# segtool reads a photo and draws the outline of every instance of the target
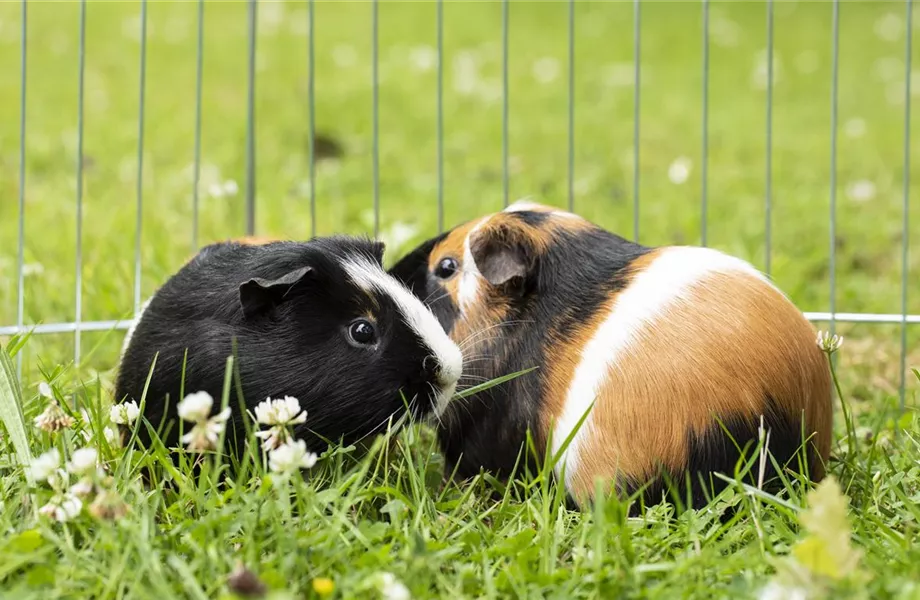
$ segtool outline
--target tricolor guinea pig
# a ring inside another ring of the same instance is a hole
[[[690,488],[681,488],[680,502],[698,507],[723,487],[713,471],[732,476],[740,457],[751,460],[762,420],[768,438],[768,450],[779,463],[818,481],[823,477],[831,443],[831,380],[826,358],[817,346],[814,328],[782,292],[749,263],[711,248],[675,246],[649,247],[628,241],[574,214],[521,201],[500,212],[468,222],[422,244],[389,270],[427,303],[467,357],[461,385],[470,385],[537,367],[528,373],[451,405],[441,421],[439,439],[450,471],[465,479],[485,469],[501,476],[513,470],[529,430],[541,455],[548,449],[561,458],[554,466],[572,500],[581,503],[592,498],[597,478],[625,494],[642,489],[646,503],[658,503],[674,482],[690,481]],[[768,460],[767,480],[776,472]]]
[[[176,417],[185,360],[184,393],[206,391],[216,399],[222,396],[227,358],[235,353],[242,388],[230,391],[233,426],[238,441],[246,437],[237,400],[239,391],[250,409],[267,398],[297,397],[309,416],[294,434],[318,453],[327,441],[351,443],[385,429],[392,416],[394,424],[409,410],[409,418],[422,419],[440,416],[453,394],[462,368],[461,352],[425,305],[382,268],[384,244],[357,238],[331,237],[302,242],[281,241],[266,243],[227,241],[204,247],[150,298],[127,336],[116,382],[115,401],[141,401],[151,366],[156,361],[146,396],[145,416],[156,428],[164,417],[173,424],[166,439],[175,445],[177,434]],[[145,428],[140,429],[141,440],[150,442]],[[234,437],[228,427],[227,441]]]

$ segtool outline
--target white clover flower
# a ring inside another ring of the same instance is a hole
[[[872,181],[864,179],[862,180],[854,181],[847,185],[846,192],[847,196],[852,200],[858,202],[866,202],[872,200],[876,195],[876,186]]]
[[[83,428],[80,433],[84,440],[88,442],[92,440],[92,432],[91,417],[85,409],[81,408],[80,411],[81,420],[83,424]]]
[[[213,402],[213,398],[208,392],[200,391],[188,395],[178,404],[177,409],[179,416],[184,420],[192,422],[201,422],[208,418]]]
[[[98,453],[96,449],[88,447],[76,450],[71,457],[71,461],[67,464],[67,470],[71,473],[77,475],[84,475],[91,471],[97,466],[98,460]]]
[[[867,129],[865,120],[861,118],[851,118],[844,125],[844,131],[847,136],[851,138],[859,138],[865,135]]]
[[[288,425],[304,423],[307,417],[306,411],[301,411],[301,407],[298,399],[290,396],[286,396],[282,399],[273,400],[269,398],[257,405],[255,409],[256,420],[260,423],[270,425]]]
[[[542,84],[547,84],[551,83],[557,79],[560,73],[561,69],[559,61],[552,57],[543,57],[532,64],[532,72],[535,79]]]
[[[60,522],[65,522],[70,520],[77,516],[82,509],[82,501],[77,497],[71,494],[56,495],[50,502],[39,509],[39,513]]]
[[[138,418],[140,411],[136,402],[132,400],[133,401],[113,405],[110,410],[110,418],[113,423],[125,425],[130,425]]]
[[[47,480],[48,485],[53,489],[57,491],[60,491],[67,487],[69,482],[69,476],[67,471],[61,468],[58,468],[48,475]]]
[[[832,354],[838,350],[842,345],[843,341],[843,337],[835,334],[832,337],[829,332],[819,331],[817,335],[816,342],[819,348],[827,354]]]
[[[395,577],[392,573],[385,572],[380,575],[380,591],[383,597],[387,600],[410,600],[411,594],[407,587]]]
[[[228,420],[231,412],[229,408],[225,408],[224,410],[205,421],[199,421],[193,428],[181,438],[182,443],[186,444],[189,451],[195,452],[199,452],[215,448],[221,434],[224,430],[226,421]]]
[[[436,65],[437,59],[437,53],[435,49],[427,45],[423,45],[412,49],[409,56],[411,62],[416,70],[424,72],[430,71]]]
[[[41,382],[38,388],[39,394],[45,398],[54,399],[53,390],[47,382]]]
[[[77,497],[82,498],[91,495],[94,490],[95,486],[92,480],[88,478],[84,478],[79,481],[70,487],[69,493]]]
[[[686,157],[679,157],[672,162],[668,170],[668,177],[670,181],[676,185],[684,184],[688,180],[692,166],[692,161]]]
[[[51,401],[41,414],[36,417],[33,422],[36,427],[50,433],[56,432],[69,427],[73,425],[74,419],[62,410],[56,401]]]
[[[772,582],[761,589],[758,595],[758,600],[805,600],[808,596],[806,590],[800,587],[790,587],[776,582]]]
[[[884,41],[893,42],[897,41],[901,36],[904,29],[904,25],[901,16],[892,12],[888,12],[876,21],[874,27],[874,31],[877,36]]]
[[[351,67],[357,62],[357,52],[351,45],[340,44],[333,48],[332,55],[334,61],[338,67]]]
[[[23,265],[22,274],[26,277],[30,277],[43,274],[45,271],[43,264],[39,263],[27,263]]]
[[[272,471],[279,473],[289,473],[298,469],[308,469],[313,467],[317,461],[317,454],[307,451],[306,445],[303,440],[289,440],[274,450],[269,453],[269,466]]]
[[[109,445],[114,446],[119,443],[119,437],[117,433],[113,429],[109,427],[105,427],[103,430],[103,434],[105,439]]]
[[[49,451],[32,460],[31,465],[28,467],[32,476],[35,481],[47,481],[50,476],[57,470],[60,465],[61,460],[59,451],[55,448]]]
[[[289,437],[284,427],[278,426],[274,426],[269,429],[256,432],[255,436],[263,440],[262,446],[263,450],[267,452],[276,449],[286,442]]]
[[[213,183],[208,186],[208,195],[215,198],[222,198],[224,195],[224,190],[222,185],[218,183]]]

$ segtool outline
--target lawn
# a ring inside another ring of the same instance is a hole
[[[770,583],[779,562],[799,542],[812,549],[831,539],[799,528],[806,491],[798,490],[780,501],[735,488],[706,511],[669,518],[669,506],[627,520],[618,502],[604,502],[583,514],[565,510],[543,480],[511,488],[498,504],[486,494],[491,482],[440,487],[441,463],[424,429],[411,429],[366,454],[342,448],[319,464],[305,484],[270,481],[262,467],[230,487],[191,482],[181,470],[168,474],[175,487],[143,491],[136,469],[163,456],[100,446],[131,512],[112,523],[85,515],[63,526],[36,514],[49,495],[46,485],[31,499],[8,432],[3,433],[0,585],[13,597],[221,597],[238,559],[278,592],[315,597],[314,578],[330,578],[338,597],[374,597],[387,570],[419,597],[750,597]],[[575,4],[574,138],[574,210],[617,232],[649,244],[700,243],[704,182],[706,243],[766,267],[769,230],[769,272],[803,311],[828,311],[832,297],[830,199],[837,205],[833,300],[839,312],[901,313],[905,96],[917,114],[920,71],[905,95],[905,7],[901,2],[841,2],[835,190],[831,188],[832,5],[828,2],[775,2],[772,168],[767,181],[766,5],[753,2],[711,2],[706,175],[703,179],[702,4],[648,1],[642,5],[639,188],[634,188],[633,4],[625,1]],[[246,232],[247,4],[207,1],[204,12],[199,211],[194,219],[198,3],[148,3],[142,180],[138,188],[140,3],[88,1],[86,12],[82,219],[77,218],[79,15],[78,2],[29,3],[25,159],[24,323],[29,324],[130,319],[135,303],[136,224],[140,216],[140,300],[148,296],[203,243]],[[443,187],[439,187],[436,5],[432,2],[379,2],[379,223],[390,261],[437,230],[441,192],[445,227],[499,208],[503,205],[502,5],[448,2],[443,5]],[[256,232],[296,238],[335,233],[374,233],[372,4],[315,2],[315,121],[317,134],[340,150],[321,146],[311,187],[308,4],[260,2],[256,43],[255,146]],[[912,416],[920,381],[907,372],[907,417],[899,414],[900,325],[839,324],[846,339],[837,363],[843,397],[852,408],[858,439],[852,447],[839,410],[840,445],[832,472],[851,505],[848,526],[862,559],[851,569],[839,555],[800,563],[845,569],[841,590],[866,589],[871,597],[920,597],[917,507],[920,496],[920,422]],[[509,7],[508,194],[566,207],[569,199],[567,3],[514,1]],[[73,431],[51,437],[31,426],[46,404],[37,384],[50,380],[61,400],[75,397],[104,417],[123,331],[82,332],[78,365],[73,333],[32,336],[21,350],[23,403],[32,453],[84,444]],[[21,4],[3,1],[0,5],[0,329],[18,322]],[[919,252],[911,253],[907,312],[920,314]],[[920,240],[919,176],[910,181],[909,238]],[[920,326],[908,330],[908,366],[920,366]],[[738,509],[736,521],[722,526],[716,516],[729,503]],[[920,156],[916,117],[911,122],[911,164]],[[830,486],[815,501],[834,503]],[[821,529],[846,533],[843,523]]]

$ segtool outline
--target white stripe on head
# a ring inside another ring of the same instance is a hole
[[[476,265],[471,251],[470,242],[471,237],[491,218],[487,217],[482,219],[473,226],[464,240],[464,253],[458,285],[458,299],[460,306],[461,314],[465,313],[470,306],[477,302],[479,296],[481,275]]]
[[[462,374],[462,354],[459,348],[449,337],[434,315],[409,289],[370,260],[361,258],[348,258],[343,261],[343,268],[351,280],[361,288],[369,293],[376,292],[386,296],[393,300],[407,325],[417,334],[441,365],[440,382],[441,387],[435,409],[436,415],[441,413],[454,393],[457,382]]]
[[[545,208],[541,205],[532,201],[529,196],[520,199],[510,204],[501,212],[518,212],[534,210]]]
[[[573,218],[580,219],[583,218],[573,213],[532,202],[525,198],[517,201],[511,204],[502,211],[506,213],[533,211],[553,216],[565,218]]]
[[[605,385],[620,356],[628,352],[641,330],[655,326],[655,322],[674,304],[686,301],[691,287],[714,273],[737,272],[753,275],[769,283],[765,276],[747,262],[712,249],[696,247],[673,247],[665,249],[618,294],[609,306],[607,316],[582,350],[580,359],[568,388],[562,411],[553,430],[553,451],[555,455]],[[593,429],[592,415],[588,415],[556,466],[557,476],[565,464],[565,484],[569,488],[580,461],[580,454]]]

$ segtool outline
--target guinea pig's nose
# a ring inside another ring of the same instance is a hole
[[[422,366],[422,372],[425,379],[436,383],[441,386],[447,386],[454,382],[449,369],[445,369],[444,365],[434,356],[430,355],[423,359]]]
[[[439,377],[442,370],[440,363],[436,357],[429,355],[424,358],[422,362],[422,372],[424,377],[428,380],[439,380]]]

